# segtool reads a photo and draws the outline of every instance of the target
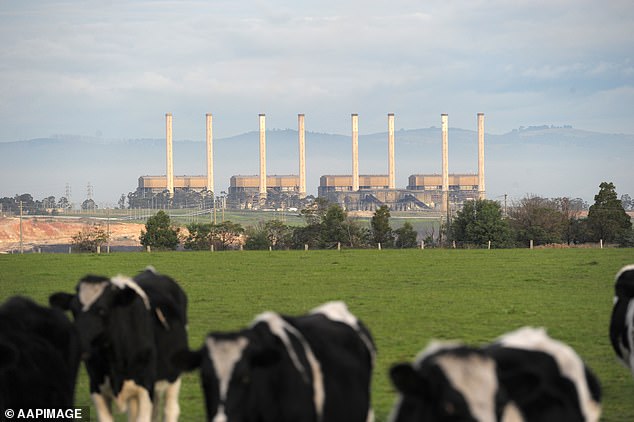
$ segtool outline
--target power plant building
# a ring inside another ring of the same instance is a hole
[[[372,211],[381,206],[385,205],[397,211],[432,210],[446,212],[450,204],[460,205],[469,200],[484,198],[484,113],[478,113],[478,174],[450,174],[448,162],[448,114],[441,114],[441,142],[442,174],[417,174],[409,176],[407,189],[395,189],[394,174],[394,114],[390,113],[388,117],[388,175],[358,175],[358,115],[352,114],[352,175],[325,175],[321,177],[318,192],[319,197],[325,198],[330,202],[337,203],[348,210]]]
[[[441,174],[410,174],[406,189],[395,188],[395,161],[394,114],[389,112],[387,138],[387,174],[359,175],[358,149],[359,135],[358,114],[352,114],[352,175],[322,175],[318,188],[318,195],[351,211],[372,211],[385,204],[394,211],[417,211],[430,210],[446,212],[452,204],[459,207],[466,201],[485,198],[484,159],[484,113],[477,113],[477,143],[478,147],[477,174],[450,174],[448,160],[448,114],[441,114]],[[226,204],[231,208],[247,209],[299,207],[306,194],[306,171],[304,114],[298,114],[299,175],[268,175],[266,164],[266,135],[265,114],[259,114],[259,175],[234,175],[230,179]],[[175,189],[210,193],[214,191],[213,160],[212,114],[206,114],[206,142],[207,174],[200,176],[174,176],[172,152],[172,114],[166,113],[166,176],[141,176],[138,181],[137,193],[144,198],[166,192],[173,198]]]
[[[143,197],[147,197],[161,193],[169,189],[167,183],[166,176],[141,176],[138,180],[138,185],[137,192],[141,193]],[[173,176],[173,189],[186,189],[201,192],[206,190],[207,186],[207,176]]]

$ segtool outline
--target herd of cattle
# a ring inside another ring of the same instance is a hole
[[[148,268],[133,278],[88,276],[78,282],[75,293],[56,293],[49,296],[50,308],[41,306],[24,297],[11,297],[0,308],[0,409],[72,407],[79,362],[83,359],[90,381],[90,393],[100,422],[112,421],[112,401],[120,412],[128,412],[129,421],[178,420],[181,372],[199,369],[208,421],[213,422],[373,422],[370,386],[377,348],[367,327],[340,302],[329,302],[301,316],[287,316],[268,311],[256,317],[248,328],[233,332],[211,332],[198,350],[189,350],[187,335],[187,296],[173,279]],[[598,421],[601,414],[599,381],[570,346],[549,337],[544,330],[526,327],[503,335],[486,346],[474,347],[460,343],[432,342],[413,362],[393,364],[389,374],[399,396],[389,418],[392,422],[434,421]],[[634,265],[624,267],[616,276],[614,305],[609,336],[617,357],[634,372]],[[73,323],[61,310],[71,310]]]

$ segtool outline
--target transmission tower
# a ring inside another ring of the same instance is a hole
[[[87,188],[87,198],[88,200],[92,200],[93,198],[93,187],[91,183],[89,182],[88,181]]]

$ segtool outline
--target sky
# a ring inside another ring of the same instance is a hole
[[[245,1],[225,0],[140,1],[102,0],[63,1],[59,0],[0,0],[0,143],[67,134],[114,139],[164,138],[166,112],[174,114],[173,139],[204,140],[206,112],[214,114],[214,137],[227,137],[258,129],[258,113],[267,114],[267,128],[297,128],[297,113],[306,114],[306,131],[349,134],[351,113],[359,113],[359,133],[385,132],[388,113],[395,113],[397,130],[440,126],[440,113],[449,113],[449,126],[475,130],[477,112],[485,112],[487,133],[503,134],[521,126],[552,124],[610,133],[634,133],[634,6],[630,0],[526,0],[356,1],[329,0],[300,2],[288,0]]]

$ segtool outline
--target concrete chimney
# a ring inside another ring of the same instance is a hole
[[[448,114],[441,114],[441,122],[442,144],[442,201],[441,208],[442,212],[447,212],[448,208],[449,181],[448,160]]]
[[[172,131],[172,114],[167,112],[165,116],[166,118],[166,187],[170,195],[174,195],[174,184],[173,161]]]
[[[299,197],[303,199],[306,195],[306,176],[305,153],[305,131],[304,114],[298,114],[298,131],[299,153]]]
[[[352,120],[352,191],[359,191],[359,180],[358,157],[358,114],[351,114]]]
[[[212,114],[207,112],[206,117],[206,139],[207,173],[207,178],[206,187],[207,191],[214,192],[214,180],[213,157],[213,139]]]
[[[478,185],[479,199],[486,199],[485,179],[484,162],[484,113],[478,113],[477,116],[478,145]]]
[[[267,196],[266,163],[266,135],[265,114],[259,114],[259,138],[260,158],[259,189],[260,199],[265,199]]]
[[[394,114],[389,112],[388,117],[388,189],[395,189],[395,165],[394,142]]]

